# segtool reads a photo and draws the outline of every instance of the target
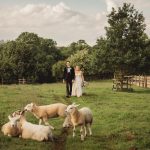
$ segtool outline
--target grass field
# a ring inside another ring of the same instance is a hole
[[[16,110],[24,107],[27,103],[34,102],[40,105],[49,104],[53,103],[60,102],[67,104],[71,104],[73,102],[80,104],[80,109],[83,105],[91,108],[93,112],[94,120],[92,128],[93,130],[93,137],[87,137],[84,142],[80,142],[79,129],[78,127],[76,136],[73,140],[72,133],[71,129],[65,133],[62,128],[63,119],[59,118],[51,119],[48,121],[57,129],[52,133],[59,139],[53,143],[51,142],[38,142],[30,140],[25,140],[18,138],[12,138],[4,136],[0,131],[0,150],[49,150],[53,149],[72,150],[137,150],[150,150],[150,89],[146,89],[135,87],[133,92],[115,92],[111,90],[112,86],[111,81],[98,81],[96,82],[91,82],[85,90],[84,96],[80,98],[74,98],[66,99],[64,94],[65,92],[65,85],[60,83],[53,84],[27,85],[11,85],[7,86],[5,85],[0,87],[0,127],[8,121],[7,116],[11,113]],[[38,123],[38,120],[31,114],[27,112],[27,120],[28,120],[34,123]]]

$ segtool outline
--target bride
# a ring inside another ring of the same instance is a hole
[[[84,80],[83,72],[81,71],[79,66],[76,66],[75,69],[75,78],[72,89],[72,96],[77,96],[78,97],[82,96],[82,87]]]

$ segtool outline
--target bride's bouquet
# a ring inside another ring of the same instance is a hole
[[[83,81],[82,86],[82,87],[86,87],[90,84],[86,81]]]

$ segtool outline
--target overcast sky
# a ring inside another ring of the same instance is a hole
[[[144,13],[145,19],[147,26],[146,33],[150,36],[150,0],[125,0],[127,1],[119,0],[0,0],[0,40],[11,40],[16,38],[20,33],[25,31],[37,33],[40,37],[50,38],[54,39],[58,45],[68,45],[72,42],[80,39],[84,39],[87,43],[91,45],[95,44],[97,38],[105,34],[104,28],[107,24],[107,19],[106,15],[111,11],[112,7],[122,6],[123,2],[129,2],[135,5],[135,8]]]

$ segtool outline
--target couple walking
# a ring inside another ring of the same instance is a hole
[[[65,80],[66,84],[66,94],[67,96],[65,97],[75,96],[79,97],[82,96],[82,87],[84,80],[83,72],[81,71],[79,66],[76,66],[75,69],[72,67],[71,68],[70,61],[67,61],[66,63],[66,67],[64,68],[63,83]]]

